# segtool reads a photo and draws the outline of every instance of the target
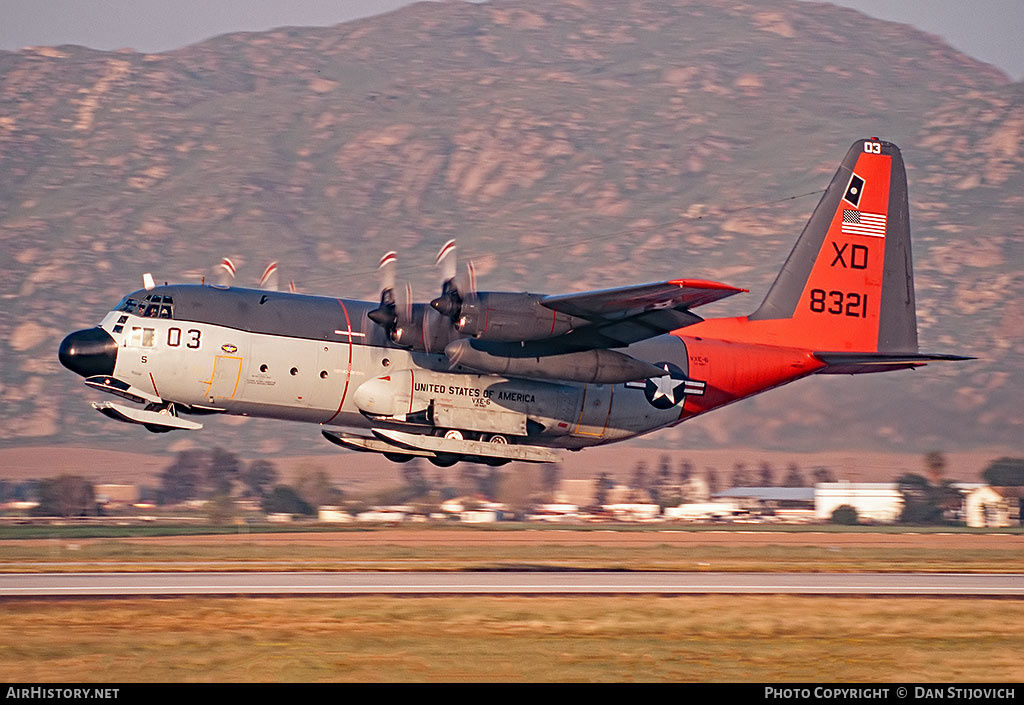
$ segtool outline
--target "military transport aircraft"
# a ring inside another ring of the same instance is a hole
[[[85,384],[139,404],[92,403],[103,415],[157,432],[201,429],[194,417],[220,413],[318,423],[326,439],[352,450],[381,453],[395,462],[422,456],[443,467],[463,460],[498,465],[511,461],[554,462],[557,448],[573,450],[633,438],[813,374],[860,374],[911,368],[930,362],[971,358],[918,352],[906,175],[901,153],[895,145],[872,137],[853,143],[762,304],[748,316],[704,320],[692,310],[746,290],[713,281],[682,279],[565,295],[476,291],[471,276],[456,274],[453,241],[437,256],[444,273],[441,295],[428,303],[413,303],[410,287],[394,285],[395,253],[382,258],[383,289],[379,303],[219,285],[156,285],[146,274],[143,289],[129,294],[96,327],[69,334],[59,348],[60,363],[85,378]]]

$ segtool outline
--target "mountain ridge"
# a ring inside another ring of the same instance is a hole
[[[477,5],[422,3],[338,26],[235,33],[156,55],[62,47],[0,53],[0,245],[8,265],[1,285],[0,445],[59,441],[166,448],[214,442],[202,436],[161,438],[103,419],[88,408],[89,391],[56,363],[56,346],[67,331],[93,324],[149,270],[159,279],[198,281],[224,255],[240,264],[239,285],[254,285],[266,261],[275,259],[304,292],[376,299],[374,264],[382,252],[395,248],[420,300],[431,298],[437,285],[430,266],[438,246],[452,236],[477,263],[483,287],[558,293],[684,276],[722,280],[752,290],[705,313],[710,316],[750,313],[768,288],[817,199],[789,197],[822,189],[851,140],[876,134],[903,147],[910,184],[921,349],[978,355],[979,361],[872,379],[813,379],[641,440],[676,448],[734,444],[803,449],[818,447],[937,448],[1020,447],[1019,371],[1024,313],[1020,291],[1024,85],[922,33],[833,6],[788,2],[510,2]],[[221,419],[235,442],[271,452],[321,444],[311,427]]]

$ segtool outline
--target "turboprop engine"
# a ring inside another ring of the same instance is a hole
[[[543,295],[526,293],[496,292],[480,292],[454,303],[448,298],[440,297],[430,303],[436,310],[450,317],[459,333],[482,340],[513,342],[539,340],[562,335],[578,327],[587,325],[589,321],[555,311],[540,304]]]
[[[538,378],[602,384],[614,384],[665,376],[664,369],[617,351],[608,349],[594,349],[552,355],[542,349],[544,344],[488,343],[464,338],[449,343],[445,349],[445,354],[453,364],[488,373],[518,377]]]

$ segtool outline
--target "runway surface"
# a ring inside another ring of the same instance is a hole
[[[274,572],[68,573],[0,574],[0,598],[25,597],[91,597],[224,595],[279,596],[336,595],[417,595],[653,594],[764,594],[956,596],[960,597],[999,596],[1024,597],[1024,574],[976,574],[858,573],[845,574],[625,572],[403,572]]]

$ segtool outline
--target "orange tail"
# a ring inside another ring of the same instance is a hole
[[[894,144],[866,138],[853,143],[761,306],[747,318],[710,320],[687,329],[687,334],[821,351],[892,352],[913,353],[918,350],[906,176],[900,151]]]

